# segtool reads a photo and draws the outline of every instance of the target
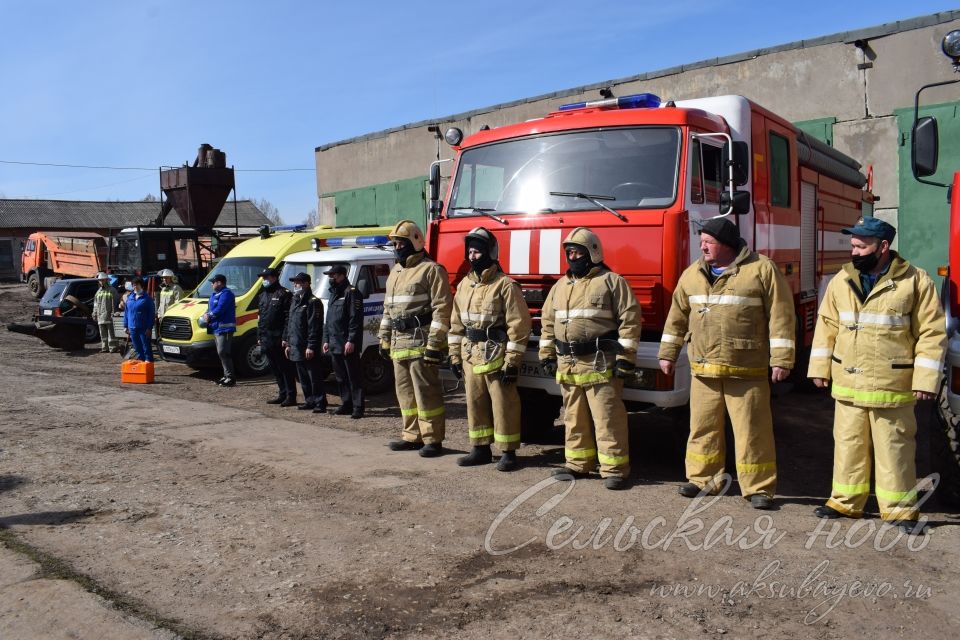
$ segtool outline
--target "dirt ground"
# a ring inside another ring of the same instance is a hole
[[[832,459],[831,400],[823,393],[796,390],[774,398],[780,484],[777,510],[762,514],[732,492],[714,501],[690,502],[675,493],[683,477],[684,426],[671,415],[631,414],[632,489],[608,492],[597,479],[557,484],[548,474],[563,461],[561,433],[521,448],[523,468],[507,475],[490,466],[468,469],[455,465],[456,455],[469,449],[462,393],[448,394],[447,456],[431,460],[383,446],[399,433],[399,413],[391,394],[371,398],[366,419],[319,415],[264,404],[276,391],[268,379],[244,381],[230,390],[215,387],[216,374],[159,362],[154,385],[120,385],[118,356],[98,354],[98,344],[73,353],[55,351],[34,338],[0,330],[0,542],[111,602],[123,615],[136,617],[162,637],[228,638],[511,637],[687,638],[692,637],[954,637],[960,618],[955,589],[960,588],[960,520],[932,501],[924,505],[931,533],[912,539],[881,528],[876,512],[859,523],[818,521],[811,512],[829,493]],[[22,284],[0,284],[1,323],[29,318],[34,305]],[[89,629],[76,628],[69,637],[92,637]]]

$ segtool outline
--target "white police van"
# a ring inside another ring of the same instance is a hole
[[[364,314],[364,333],[361,357],[361,372],[365,390],[371,394],[384,392],[393,388],[393,362],[380,356],[378,332],[383,310],[387,279],[395,263],[394,254],[386,236],[359,236],[355,237],[313,239],[313,250],[294,253],[287,256],[280,274],[280,281],[283,286],[291,288],[290,278],[302,271],[310,275],[313,293],[323,301],[325,317],[330,296],[328,276],[323,273],[336,264],[347,267],[349,283],[363,294]],[[329,357],[324,356],[324,372],[330,372]]]

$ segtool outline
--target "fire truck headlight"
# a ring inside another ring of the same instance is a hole
[[[942,50],[945,55],[956,61],[956,60],[960,59],[960,30],[953,30],[945,35],[942,42]]]
[[[451,146],[457,146],[462,142],[463,138],[463,132],[459,128],[453,127],[446,130],[444,137],[445,141]]]

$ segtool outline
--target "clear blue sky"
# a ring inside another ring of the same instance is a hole
[[[923,0],[860,2],[810,0],[802,2],[687,0],[508,2],[318,2],[222,0],[107,1],[0,0],[4,34],[0,41],[0,75],[4,88],[0,106],[0,161],[150,167],[191,163],[200,142],[220,147],[237,169],[312,169],[297,173],[237,173],[238,197],[268,198],[288,222],[298,222],[316,205],[313,149],[319,145],[415,121],[448,115],[488,105],[757,48],[954,9],[949,3]],[[159,192],[157,171],[117,171],[0,164],[0,192],[3,196],[85,200],[134,199]]]

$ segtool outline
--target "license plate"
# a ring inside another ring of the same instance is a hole
[[[163,352],[167,353],[176,354],[180,354],[180,346],[166,345],[165,343],[162,347]]]
[[[523,362],[519,367],[521,375],[554,379],[556,376],[550,376],[544,373],[539,364],[535,364]]]
[[[47,316],[52,316],[53,314],[53,310],[51,309],[45,309],[42,311],[42,315]]]

